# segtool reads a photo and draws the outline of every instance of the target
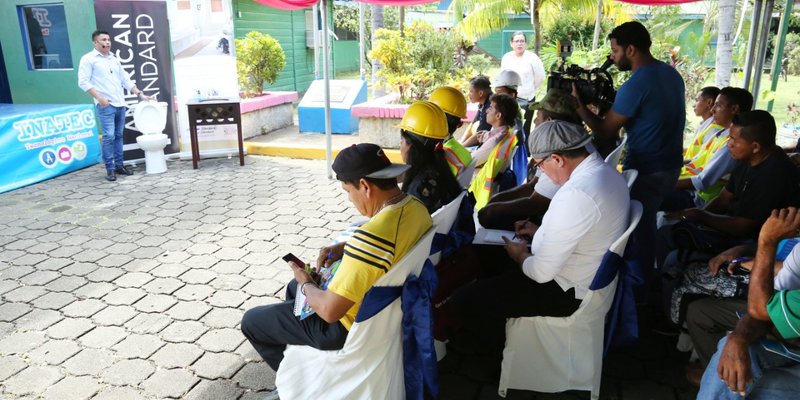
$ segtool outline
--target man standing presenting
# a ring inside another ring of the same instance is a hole
[[[527,109],[527,104],[534,101],[535,95],[537,90],[545,81],[545,73],[542,61],[535,53],[527,50],[526,36],[523,32],[517,31],[512,35],[511,44],[513,50],[505,54],[501,61],[501,71],[509,69],[518,73],[521,79],[521,83],[517,90],[517,101],[522,109],[525,111],[524,118],[524,131],[526,136],[530,133],[533,111]]]
[[[640,201],[643,206],[643,215],[640,223],[631,238],[638,247],[642,269],[648,283],[653,275],[656,213],[665,195],[675,187],[683,161],[683,133],[686,118],[685,103],[685,87],[682,77],[674,68],[654,58],[650,52],[651,41],[649,33],[641,23],[633,21],[617,26],[609,35],[612,52],[610,57],[620,71],[633,71],[631,78],[620,87],[611,110],[602,118],[591,112],[581,101],[574,87],[573,94],[579,101],[578,113],[596,136],[619,139],[619,130],[624,126],[628,138],[623,170],[638,169],[638,177],[631,190],[631,199]]]
[[[119,60],[111,51],[111,39],[108,32],[98,30],[92,33],[92,39],[95,48],[82,57],[79,65],[78,80],[79,87],[93,97],[103,132],[102,147],[103,160],[107,171],[106,180],[115,182],[117,173],[125,175],[133,175],[133,171],[123,166],[123,136],[126,108],[125,94],[123,88],[144,100],[152,99],[138,89],[124,70]]]

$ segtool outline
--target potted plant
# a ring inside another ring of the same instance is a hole
[[[255,31],[251,31],[243,38],[235,40],[235,46],[239,84],[242,89],[241,97],[242,127],[244,137],[251,137],[292,125],[293,102],[297,100],[297,92],[263,92],[264,84],[273,84],[277,81],[278,75],[284,68],[286,64],[284,52],[278,41],[269,35]]]

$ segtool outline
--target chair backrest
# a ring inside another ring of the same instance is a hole
[[[476,165],[476,161],[474,159],[458,174],[457,179],[458,182],[462,188],[468,188],[472,180],[472,179]]]
[[[627,169],[622,172],[622,174],[626,182],[628,189],[630,190],[635,182],[638,176],[638,170],[634,169]]]
[[[632,233],[638,225],[639,221],[641,220],[643,209],[642,204],[636,200],[631,200],[628,215],[628,227],[618,239],[611,245],[609,250],[620,256],[623,256],[628,241]]]
[[[462,193],[449,203],[443,206],[437,210],[431,215],[437,236],[444,235],[448,235],[458,216],[461,203],[467,192],[462,190]],[[437,265],[441,259],[441,245],[431,246],[430,259],[433,265]]]
[[[432,228],[427,231],[401,259],[397,261],[387,273],[376,281],[375,286],[396,286],[403,285],[407,277],[411,274],[419,275],[425,262],[429,255],[432,240],[437,229],[436,224]]]
[[[619,163],[623,150],[627,141],[627,136],[624,136],[621,143],[605,158],[605,162],[615,168],[616,168]]]

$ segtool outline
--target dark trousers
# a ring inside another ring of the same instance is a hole
[[[504,342],[506,318],[533,316],[544,316],[565,317],[573,314],[580,306],[581,300],[575,298],[574,288],[565,291],[554,281],[539,283],[524,275],[519,266],[498,275],[477,281],[456,291],[449,305],[453,314],[467,329],[480,331],[481,336],[488,344],[501,346]]]
[[[532,123],[533,121],[534,111],[528,109],[528,104],[535,102],[535,97],[529,100],[525,100],[524,103],[518,99],[518,104],[519,102],[524,113],[523,117],[524,121],[523,129],[526,136],[526,138],[530,136]]]
[[[689,303],[686,319],[686,324],[695,349],[703,366],[707,366],[711,358],[716,351],[718,342],[731,330],[735,327],[739,319],[736,314],[737,311],[746,311],[748,302],[744,299],[735,299],[705,298]]]
[[[343,348],[348,332],[346,328],[338,321],[332,324],[327,323],[317,315],[313,314],[302,320],[293,314],[294,299],[297,289],[297,283],[294,279],[287,285],[286,300],[280,303],[256,307],[249,310],[245,313],[241,322],[241,329],[244,335],[256,350],[272,369],[277,371],[283,356],[286,345],[306,345],[322,350],[337,350]]]

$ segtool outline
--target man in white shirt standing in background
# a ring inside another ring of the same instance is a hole
[[[524,112],[524,131],[527,137],[530,133],[533,111],[528,110],[527,106],[529,102],[533,102],[537,90],[545,81],[546,76],[542,61],[535,53],[527,50],[527,44],[525,32],[517,31],[512,35],[511,44],[512,50],[503,56],[501,62],[501,70],[511,69],[519,74],[521,79],[521,84],[518,88],[517,100]]]

